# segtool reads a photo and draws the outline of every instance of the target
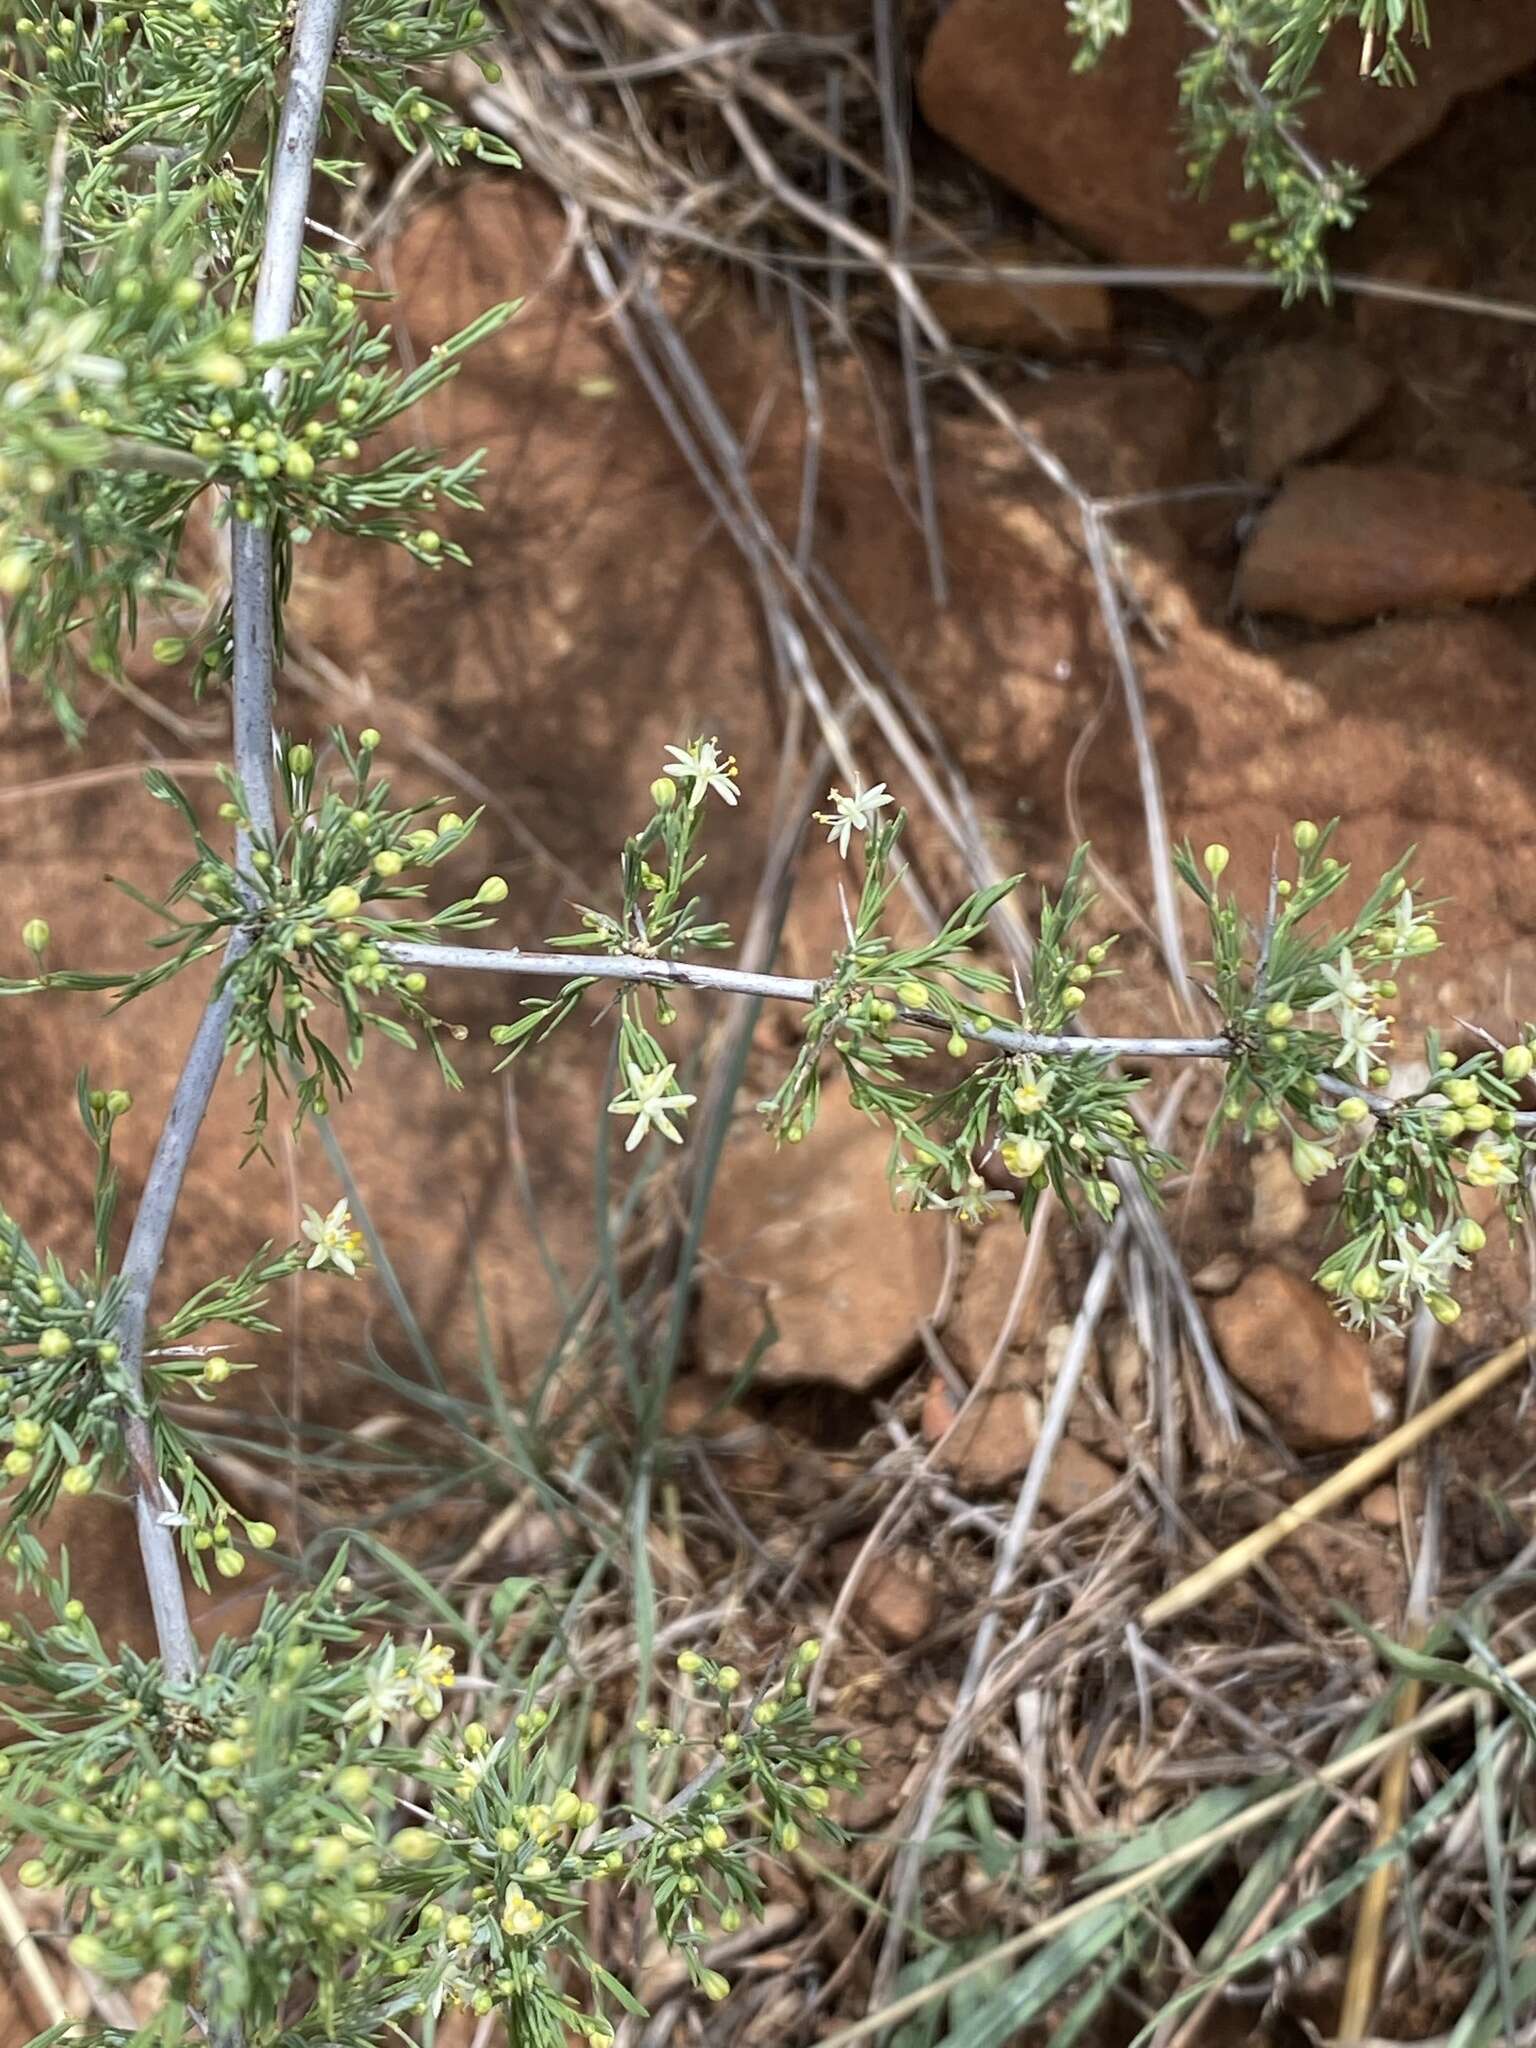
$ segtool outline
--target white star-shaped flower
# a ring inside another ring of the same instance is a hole
[[[1518,1176],[1510,1162],[1510,1150],[1505,1144],[1486,1136],[1480,1138],[1466,1155],[1464,1163],[1465,1178],[1472,1186],[1497,1188],[1514,1184]]]
[[[977,1178],[957,1194],[946,1198],[930,1195],[922,1204],[923,1208],[954,1213],[962,1223],[974,1227],[980,1227],[990,1221],[995,1214],[1013,1201],[1012,1191],[992,1190]]]
[[[353,1225],[347,1203],[343,1197],[323,1218],[312,1206],[304,1205],[305,1217],[301,1227],[303,1235],[311,1240],[314,1249],[306,1263],[309,1270],[331,1265],[349,1277],[355,1277],[363,1251],[362,1237]]]
[[[1467,1267],[1470,1262],[1458,1249],[1453,1232],[1447,1230],[1434,1235],[1399,1233],[1395,1240],[1396,1256],[1380,1260],[1381,1272],[1391,1275],[1404,1297],[1447,1291],[1453,1270]]]
[[[1341,1012],[1339,1022],[1340,1048],[1332,1063],[1335,1071],[1353,1065],[1357,1079],[1362,1083],[1368,1081],[1371,1068],[1378,1062],[1380,1048],[1389,1028],[1384,1020],[1358,1008],[1348,1007]]]
[[[721,757],[716,738],[694,740],[685,748],[668,746],[665,751],[671,758],[664,772],[678,780],[691,785],[688,799],[690,808],[697,808],[711,789],[732,807],[738,802],[739,792],[736,784],[737,766],[734,757]]]
[[[442,1711],[445,1691],[454,1683],[453,1650],[450,1646],[434,1643],[429,1630],[411,1659],[401,1667],[401,1676],[411,1687],[410,1704],[424,1718],[433,1718]]]
[[[675,1065],[670,1062],[648,1073],[632,1063],[627,1066],[628,1094],[620,1096],[608,1105],[609,1113],[631,1116],[636,1120],[625,1142],[626,1151],[634,1150],[652,1128],[671,1143],[682,1143],[682,1136],[671,1119],[671,1112],[685,1111],[696,1103],[697,1096],[678,1091],[675,1086]]]
[[[865,790],[855,778],[853,794],[847,796],[834,788],[829,791],[829,801],[833,807],[831,813],[817,814],[817,821],[829,827],[828,842],[837,845],[841,857],[847,858],[852,835],[856,832],[866,836],[878,824],[878,812],[893,801],[882,781]]]
[[[1329,992],[1308,1005],[1310,1014],[1337,1012],[1342,1018],[1349,1010],[1369,1005],[1372,992],[1369,985],[1354,966],[1351,951],[1346,947],[1340,953],[1336,963],[1322,966],[1317,972]]]

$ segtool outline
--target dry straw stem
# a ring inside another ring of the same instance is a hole
[[[1144,1631],[1183,1614],[1245,1574],[1289,1536],[1379,1479],[1420,1443],[1477,1402],[1512,1373],[1531,1354],[1536,1338],[1526,1336],[1507,1346],[1440,1397],[1261,1527],[1147,1604],[1137,1622]]]
[[[1382,1940],[1396,1872],[1389,1861],[1373,1869],[1362,1890],[1352,1943],[1348,1971],[1336,2034],[1338,2043],[1357,2043],[1364,2039],[1375,2003]],[[1390,1758],[1383,1777],[1371,1847],[1376,1851],[1392,1840],[1402,1824],[1414,1747],[1406,1741]],[[1416,1717],[1422,1696],[1422,1683],[1415,1678],[1404,1681],[1393,1715],[1393,1731],[1400,1733]],[[1422,1648],[1424,1631],[1416,1626],[1406,1636],[1408,1648]]]
[[[34,2015],[44,2027],[66,2026],[72,2017],[43,1959],[35,1937],[22,1915],[9,1888],[0,1880],[0,1931],[15,1957],[21,1980],[35,2009]]]
[[[1331,1786],[1367,1772],[1398,1750],[1470,1714],[1484,1695],[1468,1687],[1434,1704],[1404,1723],[1321,1765],[1316,1777],[1305,1777],[1221,1822],[1197,1838],[1184,1842],[1149,1864],[1087,1894],[1070,1905],[927,1984],[825,2038],[819,2048],[844,2048],[886,2030],[932,2003],[946,1998],[958,1985],[1034,1949],[1046,1946],[1104,1907],[1154,1887],[1192,1861],[1276,1819],[1314,1792],[1319,1779]],[[1535,1649],[1503,1668],[1505,1680],[1514,1685],[1536,1676]]]

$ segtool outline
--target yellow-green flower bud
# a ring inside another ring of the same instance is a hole
[[[792,1853],[798,1848],[801,1838],[800,1828],[793,1821],[785,1821],[777,1831],[778,1846],[787,1853]]]
[[[0,595],[13,598],[21,596],[29,586],[33,576],[34,566],[32,559],[17,549],[0,556]]]
[[[959,1058],[964,1055],[967,1045],[967,1040],[957,1031],[953,1031],[946,1042],[946,1050],[952,1058]]]
[[[1502,1070],[1505,1078],[1513,1082],[1520,1082],[1527,1078],[1536,1064],[1536,1058],[1528,1045],[1521,1043],[1505,1048],[1502,1059]]]
[[[1304,819],[1296,822],[1292,829],[1292,844],[1298,851],[1305,852],[1312,850],[1318,843],[1320,836],[1319,829],[1315,823],[1309,820]]]
[[[400,1830],[392,1837],[390,1846],[399,1859],[408,1863],[419,1863],[431,1860],[437,1853],[438,1841],[430,1831],[422,1827],[410,1826]]]
[[[706,1847],[717,1853],[722,1851],[728,1846],[729,1837],[727,1830],[717,1822],[706,1825],[702,1832],[702,1837]]]
[[[1021,1179],[1029,1179],[1041,1170],[1047,1157],[1047,1149],[1041,1141],[1032,1137],[1009,1137],[1004,1140],[999,1148],[1002,1161],[1009,1172]]]
[[[315,758],[312,748],[304,743],[296,743],[289,748],[287,755],[287,765],[290,772],[296,777],[301,778],[309,776],[314,770]]]
[[[702,1670],[704,1661],[698,1652],[690,1649],[680,1652],[676,1660],[677,1668],[683,1675],[693,1675]]]
[[[922,984],[915,981],[904,981],[897,987],[897,996],[900,1003],[908,1008],[925,1008],[929,999],[929,992]]]
[[[371,864],[374,872],[382,878],[393,878],[401,873],[405,865],[404,860],[400,853],[392,849],[383,849],[373,856]]]
[[[1435,1127],[1437,1134],[1448,1141],[1452,1141],[1461,1136],[1466,1127],[1465,1120],[1461,1114],[1453,1110],[1448,1110],[1436,1120]]]
[[[449,1916],[444,1929],[445,1936],[450,1943],[457,1946],[468,1945],[474,1938],[474,1923],[470,1916],[461,1913]]]
[[[245,1571],[245,1559],[238,1551],[227,1547],[216,1547],[213,1554],[215,1568],[221,1576],[231,1579],[239,1577]]]
[[[778,1720],[779,1708],[773,1701],[762,1701],[753,1709],[753,1719],[756,1724],[763,1727],[771,1726]]]
[[[324,908],[326,915],[339,920],[353,917],[361,907],[362,899],[358,891],[349,885],[340,885],[331,891],[325,902]]]
[[[224,1384],[232,1374],[233,1368],[229,1360],[221,1355],[214,1355],[204,1361],[201,1377],[204,1382],[211,1385]]]
[[[338,1796],[350,1805],[360,1806],[366,1802],[372,1791],[372,1773],[361,1765],[349,1765],[339,1770],[333,1781],[333,1786]]]
[[[45,919],[34,917],[24,922],[21,932],[24,947],[35,956],[41,957],[48,947],[51,936],[50,926]]]
[[[1070,985],[1062,991],[1061,1002],[1063,1010],[1070,1013],[1082,1008],[1086,1000],[1085,992],[1080,986]]]
[[[284,458],[283,466],[289,478],[299,483],[312,479],[315,469],[315,460],[309,450],[301,445],[291,445]]]
[[[1253,1121],[1255,1129],[1268,1134],[1278,1128],[1280,1120],[1279,1112],[1271,1104],[1265,1103],[1259,1106],[1254,1113]]]
[[[163,665],[173,665],[182,659],[187,651],[187,641],[183,638],[172,636],[160,636],[153,641],[151,651],[154,660]]]
[[[376,751],[382,743],[382,736],[378,729],[369,727],[361,730],[358,737],[360,748],[365,752],[370,753]]]
[[[61,1489],[67,1496],[82,1499],[93,1491],[95,1484],[95,1473],[90,1465],[72,1465],[65,1470],[61,1477]]]
[[[1487,1102],[1477,1102],[1468,1106],[1462,1113],[1465,1130],[1479,1132],[1491,1129],[1494,1125],[1496,1112]]]
[[[1443,1086],[1443,1091],[1448,1101],[1457,1109],[1465,1109],[1480,1100],[1481,1090],[1475,1077],[1463,1076],[1446,1081]]]
[[[1426,1304],[1435,1320],[1443,1325],[1449,1326],[1458,1320],[1462,1312],[1460,1303],[1450,1296],[1443,1293],[1435,1292],[1426,1296]]]
[[[818,1662],[823,1651],[820,1639],[812,1637],[805,1640],[800,1644],[796,1653],[797,1662],[804,1667]]]
[[[204,352],[197,360],[195,368],[204,381],[222,389],[236,389],[246,381],[246,370],[237,358],[225,351],[213,349]]]
[[[742,1684],[742,1675],[738,1669],[728,1664],[720,1668],[715,1676],[714,1683],[717,1690],[726,1695],[734,1693]]]
[[[100,1938],[89,1932],[81,1932],[68,1943],[68,1955],[78,1968],[88,1971],[99,1971],[108,1961],[109,1951]]]
[[[1350,1290],[1357,1300],[1367,1303],[1373,1303],[1381,1300],[1385,1290],[1380,1272],[1372,1265],[1364,1265],[1354,1276],[1350,1284]]]
[[[17,1446],[26,1450],[36,1449],[43,1441],[43,1430],[40,1424],[30,1417],[23,1417],[13,1425],[13,1439]]]
[[[719,1924],[723,1932],[732,1933],[739,1930],[742,1924],[742,1916],[738,1908],[734,1906],[728,1906],[721,1913],[719,1917]]]
[[[275,1544],[277,1537],[276,1527],[268,1522],[258,1520],[245,1523],[245,1533],[247,1540],[253,1548],[263,1551],[269,1549]]]
[[[1456,1241],[1460,1250],[1470,1255],[1475,1255],[1485,1248],[1487,1241],[1486,1234],[1482,1226],[1474,1218],[1464,1216],[1457,1228]]]
[[[227,1738],[216,1738],[208,1744],[207,1763],[216,1770],[234,1770],[244,1761],[244,1752],[238,1743]]]
[[[1348,1124],[1360,1123],[1370,1114],[1368,1105],[1359,1096],[1349,1096],[1340,1101],[1337,1107],[1337,1114],[1341,1122]]]
[[[116,1118],[127,1114],[132,1109],[133,1099],[129,1090],[116,1089],[108,1092],[105,1106],[108,1114]]]
[[[707,1999],[713,2002],[722,2002],[729,1997],[731,1989],[729,1981],[719,1972],[707,1968],[701,1971],[698,1981],[699,1988]]]
[[[495,904],[506,900],[509,893],[508,885],[504,878],[497,875],[485,877],[476,893],[475,902],[487,904]]]
[[[440,534],[428,527],[418,530],[415,537],[417,549],[428,556],[434,556],[442,550],[442,540]]]
[[[1203,864],[1213,880],[1218,879],[1228,866],[1230,859],[1230,851],[1226,846],[1219,843],[1213,843],[1205,848],[1203,855]]]
[[[678,792],[676,782],[671,776],[663,774],[654,779],[650,786],[651,800],[659,812],[664,812],[670,809],[676,800]]]
[[[44,1330],[39,1337],[37,1347],[39,1356],[48,1362],[59,1362],[68,1356],[73,1347],[73,1340],[67,1332],[57,1327],[51,1327]]]
[[[1282,1030],[1294,1020],[1294,1011],[1291,1005],[1282,1001],[1276,1001],[1268,1006],[1265,1012],[1265,1022],[1271,1029]]]

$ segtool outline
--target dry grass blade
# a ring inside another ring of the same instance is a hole
[[[1536,1340],[1527,1336],[1506,1347],[1416,1415],[1348,1462],[1344,1467],[1260,1528],[1229,1547],[1213,1560],[1147,1604],[1138,1619],[1140,1628],[1150,1629],[1183,1614],[1244,1575],[1290,1535],[1363,1490],[1395,1467],[1410,1451],[1483,1398],[1531,1355]]]
[[[931,1982],[823,2038],[819,2048],[845,2048],[883,2032],[981,1974],[1058,1939],[1108,1904],[1152,1889],[1192,1861],[1273,1821],[1315,1790],[1310,1777],[1276,1792],[1124,1877],[1090,1891],[1087,1895]],[[1329,1784],[1364,1776],[1395,1751],[1469,1715],[1483,1695],[1468,1688],[1424,1709],[1402,1726],[1366,1742],[1321,1766],[1319,1776]],[[1536,1675],[1535,1649],[1504,1668],[1506,1679],[1516,1684]]]
[[[67,2026],[71,2015],[43,1958],[35,1938],[22,1915],[8,1886],[0,1880],[0,1934],[13,1953],[28,2002],[33,2008],[34,2016],[42,2027]]]

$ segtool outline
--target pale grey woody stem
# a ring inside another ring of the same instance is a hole
[[[810,979],[747,972],[688,961],[667,961],[636,956],[544,953],[401,942],[382,944],[379,950],[397,964],[426,968],[447,968],[566,980],[589,976],[601,980],[667,987],[686,987],[811,1005],[830,985]],[[1101,1038],[1079,1035],[1033,1033],[1000,1027],[983,1030],[966,1020],[957,1026],[935,1012],[903,1008],[902,1020],[946,1033],[955,1028],[970,1041],[1025,1055],[1066,1056],[1085,1051],[1119,1057],[1229,1059],[1233,1047],[1225,1037],[1145,1037]]]
[[[325,84],[345,0],[304,0],[294,30],[289,80],[274,155],[267,228],[253,311],[252,336],[258,344],[279,340],[291,325],[313,161],[320,125]],[[235,1000],[228,983],[204,1013],[175,1090],[138,1207],[121,1270],[125,1293],[116,1331],[122,1369],[142,1404],[144,1339],[148,1308],[190,1158],[222,1064]],[[232,535],[232,600],[235,640],[232,719],[235,760],[254,827],[271,834],[274,821],[272,801],[272,561],[270,531],[235,520]],[[128,1418],[124,1434],[136,1472],[136,1514],[140,1547],[164,1669],[174,1681],[195,1674],[198,1662],[173,1528],[164,1520],[167,1504],[154,1462],[151,1428],[142,1415]],[[226,975],[250,945],[250,934],[237,929],[223,957]],[[268,372],[267,391],[280,389],[281,374]],[[249,836],[243,834],[237,863],[249,852]]]

